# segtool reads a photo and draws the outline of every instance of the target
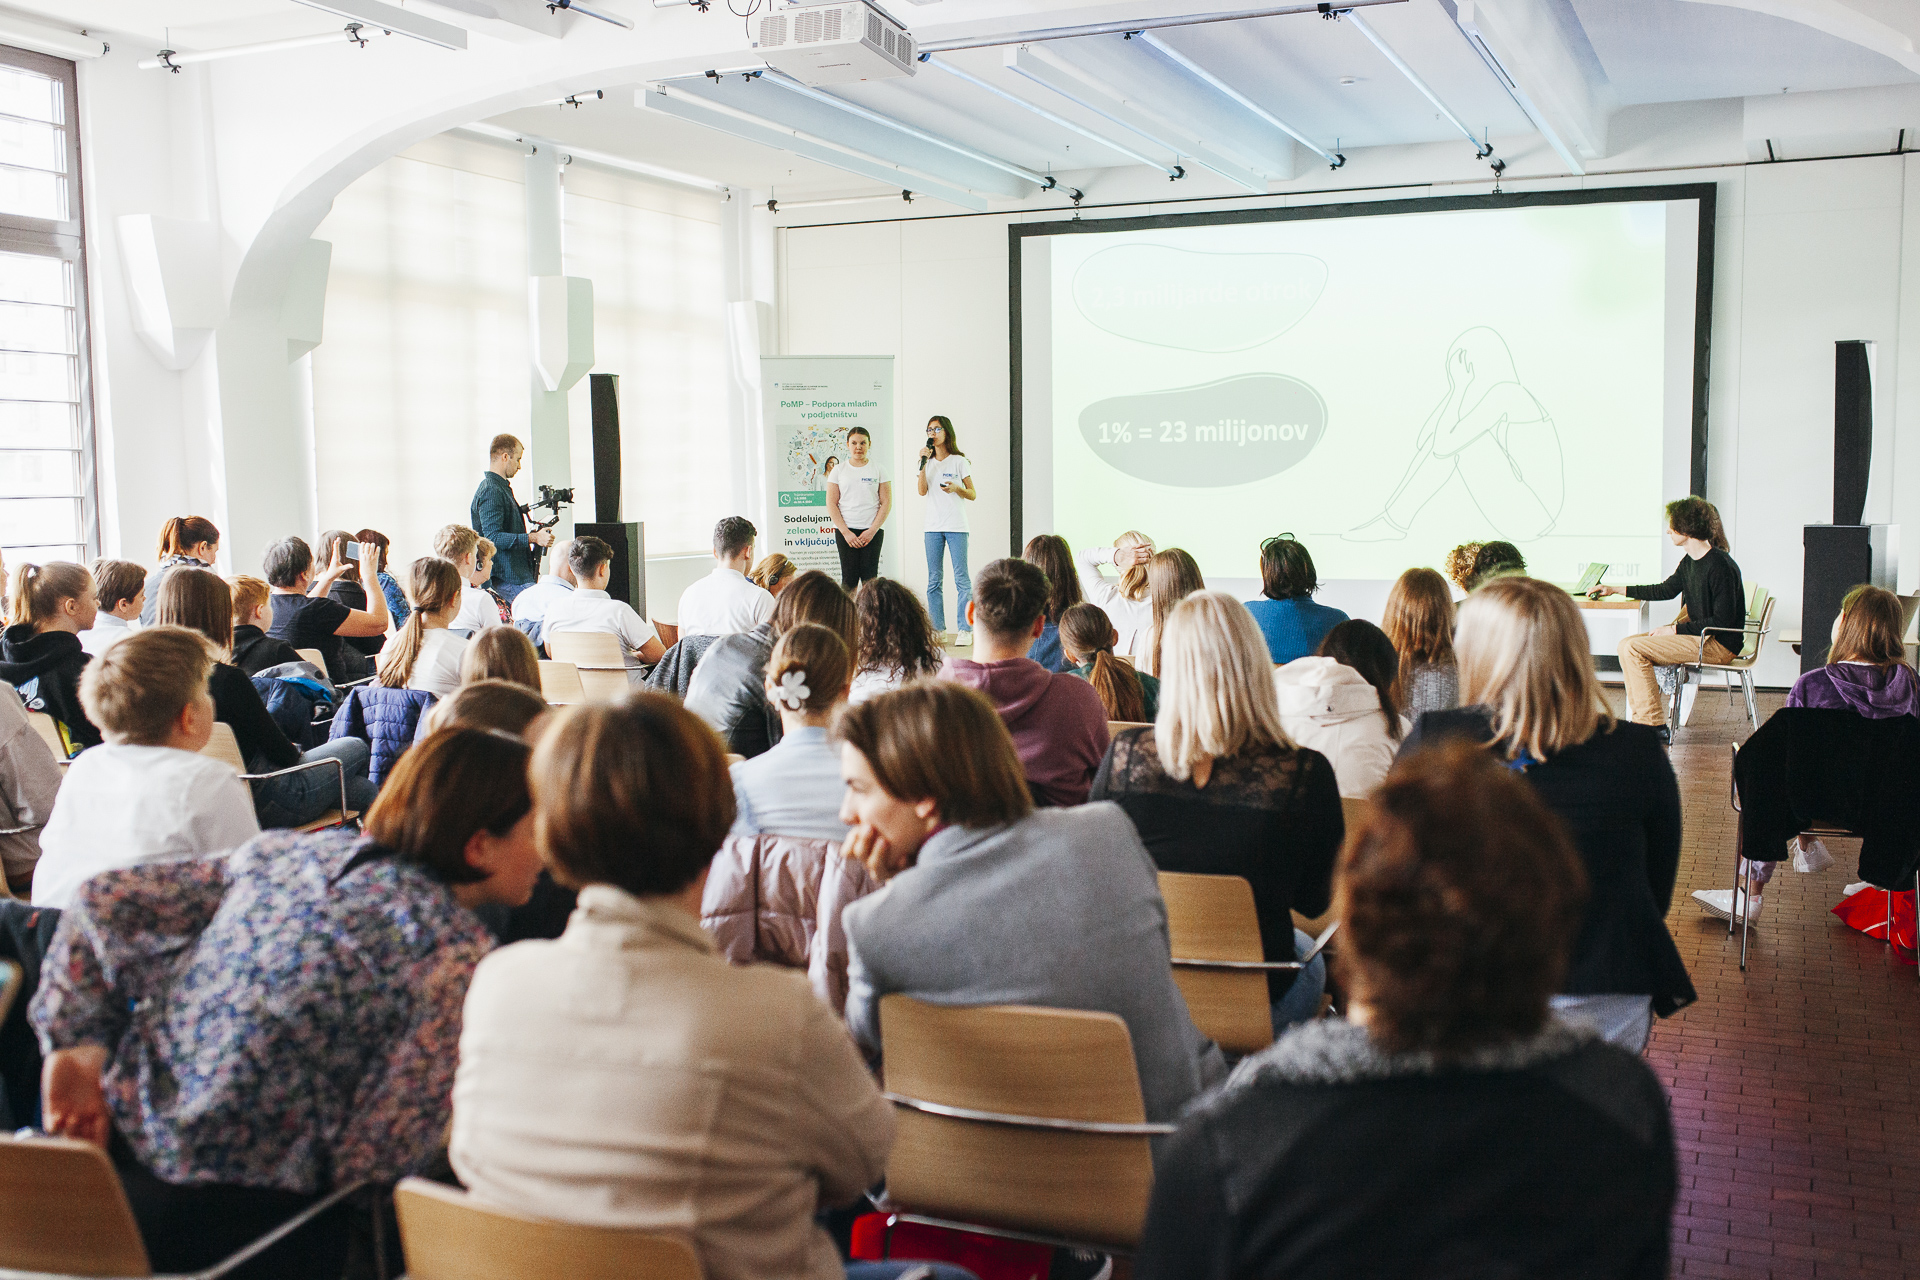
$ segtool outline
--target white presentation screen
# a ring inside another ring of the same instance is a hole
[[[1505,539],[1518,545],[1536,576],[1572,582],[1589,560],[1609,562],[1608,580],[1642,581],[1661,575],[1661,506],[1704,476],[1704,327],[1695,300],[1711,296],[1699,250],[1711,222],[1711,188],[1674,187],[1127,220],[1019,227],[1015,411],[1022,537],[1057,531],[1079,551],[1133,528],[1193,554],[1208,578],[1256,578],[1261,540],[1288,531],[1308,544],[1322,579],[1390,580],[1410,565],[1438,565],[1456,543]]]

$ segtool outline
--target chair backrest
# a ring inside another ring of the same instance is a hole
[[[1267,974],[1258,970],[1220,970],[1182,965],[1181,960],[1259,962],[1265,958],[1251,885],[1242,877],[1161,872],[1157,878],[1166,908],[1175,979],[1196,1026],[1229,1053],[1243,1055],[1263,1049],[1273,1041]]]
[[[232,728],[228,723],[216,721],[212,727],[212,734],[200,754],[216,759],[234,769],[236,773],[245,774],[247,767]]]
[[[1127,729],[1152,727],[1152,722],[1134,722],[1110,720],[1108,726],[1110,738]]]
[[[539,664],[542,695],[549,704],[564,705],[581,703],[587,700],[578,668],[572,663],[540,659]]]
[[[393,1194],[410,1280],[702,1280],[702,1268],[693,1247],[683,1240],[654,1232],[564,1223],[534,1218],[479,1204],[465,1191],[417,1178],[404,1179]]]
[[[0,1136],[0,1268],[74,1276],[150,1276],[150,1261],[118,1176],[104,1151],[88,1143],[59,1138],[18,1138]]]
[[[1349,834],[1365,821],[1370,815],[1372,802],[1366,798],[1341,796],[1341,804],[1345,829]]]
[[[326,662],[319,650],[310,648],[295,649],[295,652],[302,660],[311,664],[324,674],[328,670]]]
[[[624,671],[626,663],[622,644],[618,636],[602,631],[578,631],[558,632],[548,631],[544,633],[550,659],[571,662],[583,670],[598,668],[611,668]]]
[[[1920,617],[1920,592],[1915,594],[1901,597],[1902,609],[1901,635],[1903,640],[1910,643],[1915,634],[1916,617]]]
[[[1751,591],[1747,621],[1755,630],[1746,637],[1739,657],[1744,658],[1756,658],[1765,633],[1769,628],[1775,600],[1768,589],[1755,583]]]
[[[29,721],[41,739],[48,747],[57,762],[66,763],[69,759],[59,726],[52,716],[44,712],[30,710],[27,714]]]
[[[897,1135],[887,1168],[887,1197],[908,1212],[1121,1249],[1136,1245],[1154,1175],[1140,1087],[1126,1024],[1113,1014],[1016,1006],[955,1007],[928,1004],[897,994],[883,997],[880,1012],[886,1089],[896,1105]],[[1086,1131],[1031,1123],[1036,1120],[1119,1127],[1119,1131]],[[929,1112],[914,1103],[975,1113],[973,1117]]]

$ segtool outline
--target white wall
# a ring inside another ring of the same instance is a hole
[[[1875,398],[1876,450],[1869,516],[1905,526],[1904,591],[1920,583],[1920,396],[1899,397],[1902,366],[1920,378],[1920,154],[1748,166],[1740,102],[1722,102],[1625,110],[1616,119],[1612,173],[1580,179],[1507,180],[1509,190],[1713,181],[1718,188],[1709,421],[1709,497],[1720,507],[1745,576],[1778,594],[1775,628],[1799,627],[1802,524],[1831,520],[1833,342],[1859,338],[1879,342]],[[934,412],[950,413],[980,475],[972,560],[976,565],[1014,550],[1008,546],[1008,215],[782,229],[780,271],[783,350],[797,354],[861,351],[897,355],[901,422],[908,425]],[[1472,193],[1489,185],[1457,147],[1372,149],[1337,177],[1374,188],[1348,193],[1328,189],[1324,171],[1291,184],[1322,192],[1159,207],[1154,212]],[[1797,658],[1786,646],[1770,640],[1758,673],[1763,685],[1785,686],[1797,675]],[[919,542],[919,507],[909,495],[896,534]],[[1165,197],[1165,191],[1113,185],[1106,200]],[[1140,204],[1085,212],[1084,217],[1125,216],[1150,210]],[[902,432],[901,474],[910,475],[912,432]],[[1539,172],[1540,164],[1517,158],[1514,168]],[[1138,521],[1116,512],[1116,527]],[[917,565],[906,579],[924,585]],[[1358,591],[1353,604],[1379,594]]]

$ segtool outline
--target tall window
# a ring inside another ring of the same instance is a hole
[[[74,67],[71,62],[0,46],[0,543],[10,567],[24,560],[87,560],[97,545],[87,348]]]

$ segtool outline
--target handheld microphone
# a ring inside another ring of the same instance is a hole
[[[928,432],[926,438],[926,449],[931,450],[934,446],[934,433]],[[929,456],[924,454],[920,459],[919,468],[920,471],[924,471],[929,460]]]

